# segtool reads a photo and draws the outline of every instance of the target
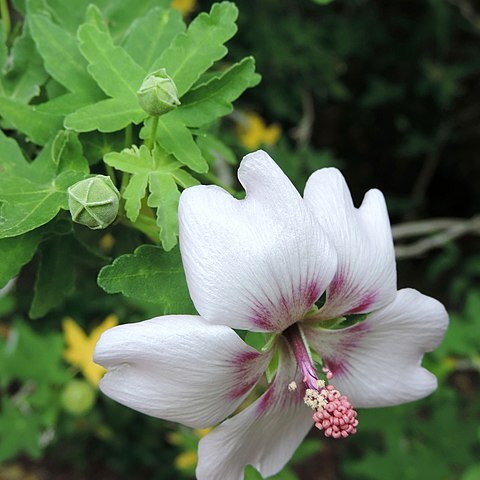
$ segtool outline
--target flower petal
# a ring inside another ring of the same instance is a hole
[[[284,356],[275,380],[263,396],[239,414],[223,423],[201,440],[199,446],[199,460],[196,474],[198,480],[242,480],[244,476],[244,469],[247,464],[252,465],[265,477],[275,474],[283,468],[313,425],[312,412],[303,402],[304,389],[301,387],[302,381],[299,373],[295,371],[295,363],[289,354]],[[300,388],[295,392],[288,391],[288,385],[294,378]]]
[[[245,156],[239,168],[239,180],[248,192],[245,200],[236,200],[222,189],[212,186],[197,186],[185,190],[181,196],[179,210],[181,251],[190,293],[197,310],[203,318],[213,323],[226,324],[232,327],[257,331],[281,331],[302,317],[320,296],[332,278],[336,267],[336,256],[328,240],[293,185],[271,158],[263,150]]]
[[[336,168],[326,168],[313,173],[307,183],[304,194],[305,202],[330,238],[337,252],[338,260],[337,272],[327,291],[327,300],[316,318],[334,318],[347,314],[371,312],[387,304],[396,296],[396,273],[394,249],[390,224],[384,198],[381,192],[375,189],[368,191],[359,209],[355,209],[348,187],[342,174]]]
[[[146,414],[198,428],[203,428],[217,423],[233,412],[249,393],[264,372],[270,359],[271,354],[261,354],[244,343],[236,333],[228,327],[212,325],[195,316],[174,315],[155,318],[142,322],[118,326],[104,333],[96,347],[94,360],[109,370],[100,383],[100,388],[104,393],[118,402]]]
[[[412,289],[399,290],[394,301],[386,307],[369,315],[365,321],[343,330],[327,330],[308,327],[303,328],[308,340],[322,357],[334,376],[331,382],[341,393],[347,395],[354,407],[376,407],[400,404],[422,398],[433,392],[438,384],[435,376],[420,366],[423,354],[436,348],[442,339],[448,324],[448,315],[441,303]]]

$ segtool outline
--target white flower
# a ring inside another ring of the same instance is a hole
[[[410,289],[397,291],[394,253],[388,216],[383,196],[377,189],[369,191],[359,209],[354,208],[345,180],[337,169],[329,168],[315,172],[309,179],[303,199],[285,175],[265,152],[259,151],[246,156],[239,167],[239,179],[247,193],[245,200],[237,200],[216,186],[191,187],[182,194],[179,211],[181,252],[190,293],[200,317],[182,315],[161,317],[135,324],[118,326],[104,333],[97,346],[94,360],[109,370],[99,385],[103,392],[117,401],[141,412],[196,428],[208,427],[234,413],[261,378],[276,351],[280,359],[275,379],[260,398],[236,416],[225,421],[199,442],[198,480],[242,480],[245,465],[252,464],[265,478],[281,470],[314,423],[333,438],[355,433],[356,413],[352,408],[394,405],[424,397],[436,388],[436,378],[420,366],[423,354],[434,349],[443,337],[448,320],[444,307],[437,301]],[[260,353],[243,342],[233,328],[274,334],[269,347]],[[326,329],[345,315],[369,313],[365,319],[347,328]],[[325,376],[334,385],[326,385],[312,359],[310,348],[322,357]],[[326,300],[319,310],[314,305],[326,291]]]

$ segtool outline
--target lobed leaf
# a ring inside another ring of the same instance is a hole
[[[151,207],[156,208],[157,216],[157,224],[160,229],[160,238],[163,248],[167,251],[171,250],[177,243],[178,229],[178,205],[180,194],[174,179],[169,175],[158,172],[152,172],[149,176],[149,187],[150,193],[147,204]]]
[[[44,112],[31,105],[25,105],[5,97],[0,97],[0,115],[17,130],[26,135],[29,140],[38,145],[45,145],[52,137],[56,132],[62,128],[62,116]]]
[[[235,22],[238,15],[238,8],[232,2],[223,2],[218,4],[214,4],[209,14],[202,13],[193,20],[186,33],[179,33],[170,45],[153,65],[151,69],[165,68],[167,72],[175,81],[180,97],[187,92],[203,73],[207,70],[218,60],[226,55],[227,49],[223,44],[236,34],[237,28]]]
[[[55,164],[52,157],[51,145],[47,146],[36,159],[30,164],[26,162],[13,140],[9,139],[2,134],[0,138],[0,153],[4,167],[4,171],[0,178],[0,238],[13,237],[30,231],[52,220],[61,208],[67,208],[67,190],[70,185],[85,177],[85,173],[79,164],[80,171],[71,168],[70,160],[59,161],[59,165]],[[7,155],[8,160],[4,161],[3,155]]]
[[[157,140],[161,147],[168,153],[172,155],[180,162],[190,168],[194,171],[200,173],[208,172],[208,165],[202,155],[200,150],[193,139],[192,134],[182,121],[178,120],[175,116],[169,114],[159,117],[157,131]]]
[[[111,98],[84,107],[68,115],[65,119],[64,124],[66,128],[70,128],[78,132],[87,132],[95,130],[106,133],[121,130],[132,123],[138,124],[145,119],[146,114],[139,106],[137,102],[122,98]]]
[[[229,68],[219,76],[215,77],[206,83],[188,92],[182,99],[182,105],[172,113],[177,118],[181,120],[186,126],[197,128],[202,126],[230,113],[233,109],[232,102],[238,98],[245,90],[258,84],[261,78],[255,71],[255,60],[251,57],[247,57]]]
[[[24,24],[22,34],[15,39],[6,63],[3,67],[0,85],[0,94],[12,100],[21,104],[27,104],[33,97],[40,95],[40,88],[49,77],[43,66],[42,58],[39,55],[30,34],[28,24]]]
[[[141,202],[144,197],[149,178],[149,173],[139,173],[134,175],[130,178],[129,182],[122,195],[125,200],[125,212],[128,219],[133,222],[137,220],[141,207]]]
[[[162,53],[170,44],[176,35],[185,31],[185,24],[180,13],[176,10],[172,9],[162,9],[157,7],[148,12],[145,16],[136,19],[132,24],[125,36],[126,40],[124,44],[124,48],[137,63],[144,68],[146,72],[151,72],[154,63]]]
[[[71,92],[81,94],[94,100],[100,99],[103,95],[87,71],[87,62],[80,52],[77,39],[71,34],[62,28],[56,25],[48,18],[42,15],[29,15],[28,20],[34,41],[37,45],[38,50],[44,61],[46,69],[51,76],[65,87]]]
[[[81,26],[78,31],[78,37],[80,41],[80,50],[89,63],[88,70],[103,91],[108,95],[112,97],[137,104],[136,92],[142,83],[145,76],[145,70],[137,64],[123,48],[114,45],[111,37],[108,32],[102,31],[94,25],[88,23]]]
[[[139,148],[136,146],[122,150],[121,152],[112,152],[105,155],[104,160],[107,164],[121,171],[133,174],[142,173],[149,173],[155,170],[155,162],[148,148],[144,144]]]
[[[108,293],[121,293],[128,297],[138,300],[162,305],[164,314],[179,313],[196,313],[190,299],[178,247],[166,253],[162,248],[150,245],[144,245],[137,248],[133,254],[127,254],[117,258],[112,264],[101,269],[98,278],[98,285]]]
[[[38,231],[33,231],[14,238],[8,238],[0,239],[0,257],[2,260],[0,263],[0,288],[3,288],[7,282],[18,274],[23,265],[27,264],[31,260],[37,249],[41,239],[41,233]]]
[[[41,259],[34,288],[34,297],[29,312],[30,318],[40,318],[56,307],[62,304],[65,298],[74,291],[75,283],[75,278],[73,265],[71,264],[73,253],[72,243],[59,236],[57,236],[46,244],[41,253]]]

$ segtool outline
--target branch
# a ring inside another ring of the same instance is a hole
[[[480,235],[480,215],[476,215],[470,219],[456,219],[452,218],[436,219],[400,224],[392,227],[392,232],[394,240],[404,239],[409,237],[426,236],[408,245],[396,245],[395,250],[397,259],[416,257],[467,234],[475,234]]]

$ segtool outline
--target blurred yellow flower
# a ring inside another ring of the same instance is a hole
[[[101,250],[106,253],[110,253],[115,243],[115,239],[110,233],[106,233],[100,240],[99,245]]]
[[[187,451],[180,454],[175,458],[174,464],[177,469],[183,470],[190,469],[195,467],[198,459],[197,453],[194,449],[190,451]]]
[[[196,466],[198,458],[197,453],[197,445],[193,446],[191,440],[195,440],[196,443],[213,429],[213,427],[201,429],[195,429],[191,431],[173,432],[169,434],[168,439],[171,443],[177,446],[182,446],[187,449],[175,458],[174,464],[177,469],[184,471],[192,471]]]
[[[85,378],[96,388],[106,369],[94,363],[92,358],[95,346],[99,338],[102,333],[118,324],[118,318],[114,313],[105,318],[103,322],[91,331],[90,335],[87,336],[83,329],[70,317],[66,317],[63,321],[63,325],[64,337],[68,348],[64,351],[64,357],[68,363],[80,369]]]
[[[196,0],[173,0],[171,4],[171,7],[179,11],[185,16],[192,12],[195,9],[196,5]]]
[[[245,120],[240,123],[237,129],[237,135],[242,145],[248,150],[256,150],[262,145],[266,145],[270,146],[275,144],[278,140],[281,134],[281,128],[277,123],[267,126],[262,117],[258,114],[254,112],[249,112],[245,114]]]

